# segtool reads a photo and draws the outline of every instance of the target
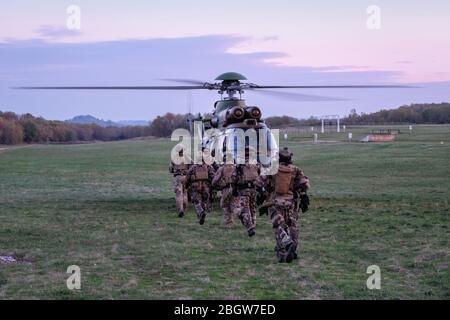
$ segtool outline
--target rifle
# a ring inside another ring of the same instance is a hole
[[[267,195],[266,191],[263,186],[262,188],[257,188],[257,193],[256,202],[257,206],[261,206],[267,199]]]

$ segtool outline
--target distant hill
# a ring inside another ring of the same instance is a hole
[[[73,118],[65,121],[68,123],[81,124],[94,124],[98,125],[102,127],[115,127],[136,126],[147,126],[149,125],[149,121],[139,120],[125,120],[114,122],[110,120],[107,120],[99,119],[93,116],[89,115],[78,115],[80,116],[76,116]]]
[[[80,124],[95,124],[100,126],[103,127],[118,126],[117,124],[109,120],[105,120],[96,118],[90,115],[78,115],[80,116],[76,116],[73,118],[65,121],[69,123]]]

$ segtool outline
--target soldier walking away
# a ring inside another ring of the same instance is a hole
[[[298,210],[296,210],[296,202],[303,213],[308,209],[309,201],[307,194],[309,187],[309,180],[300,169],[292,164],[292,155],[286,147],[279,154],[279,168],[277,174],[270,176],[262,176],[257,180],[268,188],[274,190],[270,200],[267,203],[271,217],[273,226],[275,233],[276,245],[275,249],[279,262],[292,262],[292,260],[297,258],[298,238]],[[298,200],[294,199],[295,193],[299,194]]]
[[[187,174],[187,185],[189,189],[191,200],[193,204],[197,214],[199,221],[200,225],[204,224],[207,213],[211,207],[210,203],[211,199],[211,182],[214,177],[215,173],[213,167],[203,162],[202,164],[193,164],[189,170]]]
[[[186,211],[187,207],[188,198],[187,185],[187,173],[191,165],[191,160],[189,156],[184,154],[184,147],[178,145],[175,150],[178,151],[179,160],[177,165],[172,160],[169,167],[169,172],[172,173],[174,178],[173,185],[176,201],[176,205],[179,217],[183,217]]]
[[[224,224],[228,226],[234,225],[234,218],[235,212],[238,208],[237,200],[235,196],[233,196],[233,174],[235,170],[235,166],[232,154],[226,154],[227,160],[228,161],[218,168],[212,181],[212,186],[217,189],[221,190],[221,195],[220,204],[224,214]]]
[[[245,164],[237,164],[233,173],[233,196],[237,197],[237,202],[239,206],[238,212],[238,216],[242,223],[245,227],[250,238],[256,234],[256,208],[257,194],[255,182],[258,178],[260,174],[259,165],[250,163],[250,157],[246,154]]]

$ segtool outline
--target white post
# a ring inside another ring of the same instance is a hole
[[[343,125],[343,131],[346,132],[346,125]]]
[[[340,133],[340,120],[341,119],[337,118],[337,132]]]
[[[314,133],[313,138],[313,143],[317,143],[318,138],[318,134],[316,133]]]
[[[321,133],[324,133],[324,120],[322,117],[321,129]]]
[[[350,131],[348,134],[348,139],[350,143],[352,140],[352,134]]]

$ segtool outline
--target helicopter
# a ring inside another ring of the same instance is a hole
[[[278,145],[277,140],[262,118],[262,112],[259,107],[248,105],[241,96],[247,91],[302,101],[318,101],[341,100],[343,99],[276,91],[269,89],[360,89],[409,88],[409,86],[399,85],[278,85],[259,85],[249,82],[245,76],[237,72],[226,72],[214,78],[216,82],[209,82],[187,79],[162,79],[185,84],[176,86],[45,86],[19,87],[14,89],[53,90],[189,90],[205,90],[216,91],[222,97],[214,103],[211,115],[204,118],[200,116],[187,119],[190,124],[190,130],[193,131],[192,122],[201,123],[201,127],[197,131],[201,136],[201,150],[207,150],[215,158],[217,149],[223,152],[220,156],[224,157],[227,145],[234,141],[233,152],[237,158],[237,148],[236,140],[242,138],[242,134],[251,130],[256,131],[255,146],[259,163],[266,163],[278,153]],[[204,132],[213,129],[213,133],[205,136]],[[248,147],[249,143],[244,141],[244,149]],[[262,160],[263,156],[267,159]]]

